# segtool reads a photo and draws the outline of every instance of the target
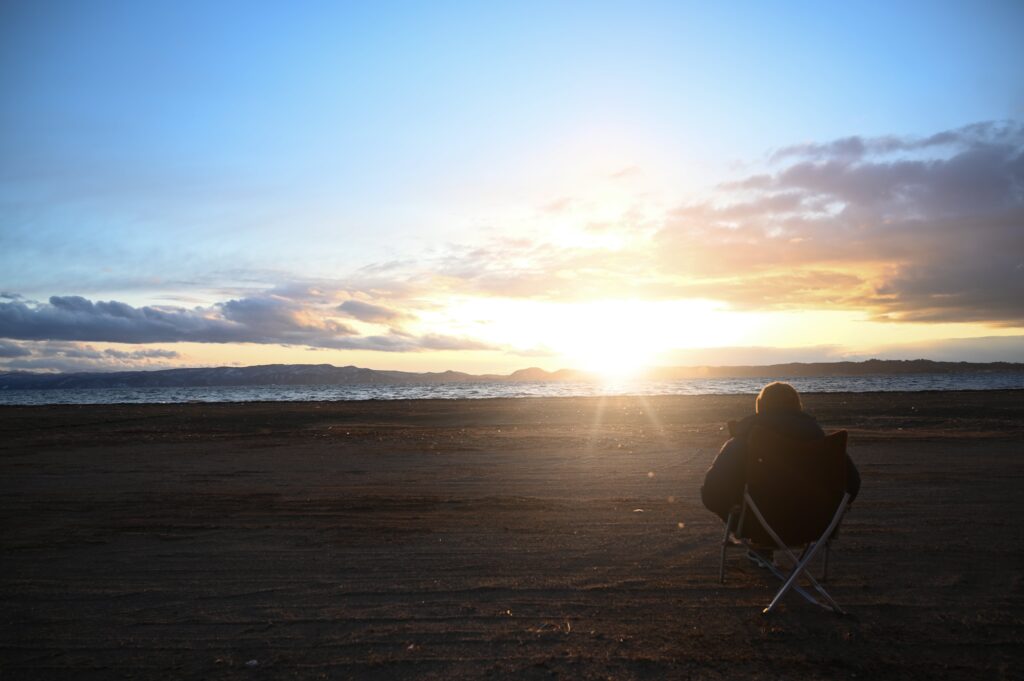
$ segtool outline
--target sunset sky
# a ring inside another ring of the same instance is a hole
[[[645,365],[754,364],[881,357],[1024,362],[1024,2],[820,3],[447,3],[3,2],[0,25],[0,369],[93,370],[271,363],[322,363],[420,371],[508,372],[526,366],[628,369]]]

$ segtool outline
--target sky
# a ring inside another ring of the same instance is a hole
[[[0,4],[0,370],[81,371],[278,363],[325,363],[418,371],[507,372],[528,366],[628,372],[647,365],[740,364],[882,358],[1024,362],[1024,40],[1024,4],[1018,2],[754,3],[621,2],[411,3],[41,2]]]

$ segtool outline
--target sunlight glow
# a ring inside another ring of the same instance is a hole
[[[729,312],[719,303],[707,300],[679,300],[653,301],[612,299],[563,303],[524,300],[471,298],[453,301],[424,316],[423,322],[504,347],[522,356],[546,360],[537,362],[549,366],[575,368],[598,373],[612,379],[628,378],[644,368],[661,364],[669,350],[682,347],[715,347],[742,343],[756,326],[756,317]]]

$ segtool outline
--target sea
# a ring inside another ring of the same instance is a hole
[[[797,377],[725,378],[700,378],[666,381],[554,382],[472,382],[388,385],[300,385],[96,388],[82,389],[0,390],[0,405],[97,404],[266,402],[446,399],[619,396],[756,394],[770,380],[786,380],[802,393],[988,390],[1024,390],[1024,372],[977,372],[979,373]]]

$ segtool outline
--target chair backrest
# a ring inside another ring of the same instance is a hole
[[[828,527],[846,491],[846,453],[847,431],[840,431],[822,438],[808,441],[789,438],[767,428],[754,426],[747,441],[746,480],[749,492],[767,522],[787,545],[798,545],[819,539]],[[753,519],[754,531],[742,533],[758,541],[764,541],[758,534],[764,529]]]

